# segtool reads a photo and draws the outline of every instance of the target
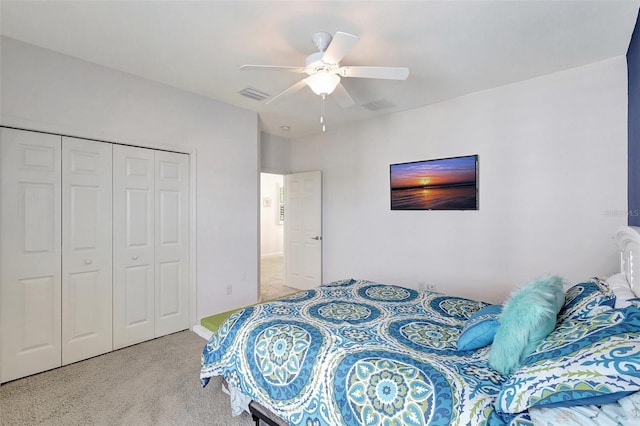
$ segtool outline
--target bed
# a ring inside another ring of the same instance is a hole
[[[615,239],[621,254],[621,273],[605,280],[594,278],[569,286],[558,276],[543,276],[525,285],[500,305],[364,280],[346,279],[244,309],[231,315],[207,343],[202,354],[201,382],[204,387],[212,376],[224,376],[235,414],[247,409],[253,401],[290,425],[448,425],[452,424],[495,425],[574,424],[565,419],[579,419],[578,424],[605,424],[608,418],[615,424],[640,424],[640,303],[634,294],[640,294],[640,274],[636,273],[634,262],[640,255],[640,235],[637,228],[621,227]]]

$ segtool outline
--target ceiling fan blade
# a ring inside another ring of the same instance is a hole
[[[265,65],[251,65],[247,64],[240,67],[240,70],[247,70],[270,71],[285,71],[303,73],[305,69],[301,67],[287,66]]]
[[[339,105],[343,108],[347,108],[355,105],[355,102],[348,92],[341,83],[339,83],[332,94],[335,98]]]
[[[344,66],[339,68],[339,75],[343,77],[372,78],[379,79],[402,80],[406,80],[409,74],[409,69],[405,67],[386,67],[364,66]]]
[[[334,64],[338,64],[343,57],[349,52],[359,39],[359,37],[348,33],[340,32],[336,32],[336,33],[324,54],[322,60],[327,63]]]
[[[265,104],[270,104],[279,99],[287,96],[294,93],[302,88],[306,86],[306,79],[304,79],[299,81],[282,92],[268,100]]]

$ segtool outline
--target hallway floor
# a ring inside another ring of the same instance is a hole
[[[269,256],[261,258],[260,296],[260,301],[266,301],[271,300],[297,292],[300,290],[294,288],[285,286],[284,283],[284,256]]]

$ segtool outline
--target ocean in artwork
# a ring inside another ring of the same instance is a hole
[[[391,194],[391,210],[473,210],[477,208],[477,194],[475,184],[468,185],[430,188],[414,188],[392,189]]]

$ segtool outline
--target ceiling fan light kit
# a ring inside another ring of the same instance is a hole
[[[325,131],[324,116],[324,103],[326,96],[335,93],[336,100],[341,107],[346,108],[355,104],[352,98],[341,83],[341,78],[364,78],[398,80],[405,80],[409,74],[409,69],[405,67],[348,66],[341,67],[339,63],[342,59],[353,47],[359,39],[357,36],[339,31],[332,37],[328,32],[318,32],[312,35],[312,41],[319,51],[306,57],[304,67],[264,65],[244,65],[239,68],[243,70],[277,70],[309,74],[308,77],[299,81],[282,92],[268,100],[266,104],[272,103],[301,89],[306,85],[316,94],[322,97],[322,109],[321,118],[322,130]]]
[[[333,74],[328,72],[318,72],[318,73],[311,75],[305,80],[307,84],[315,94],[320,95],[328,95],[332,93],[340,82],[340,78],[337,74]]]

